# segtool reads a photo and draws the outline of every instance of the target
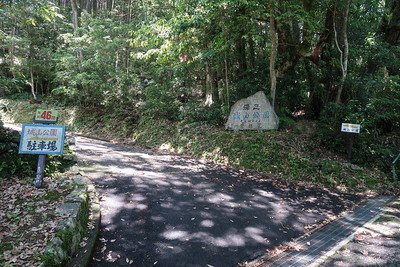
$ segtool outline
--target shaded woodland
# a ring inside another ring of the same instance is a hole
[[[363,129],[356,146],[360,162],[386,162],[399,153],[400,108],[400,2],[395,0],[374,1],[370,0],[284,0],[280,1],[232,0],[228,1],[216,0],[66,0],[52,1],[0,0],[0,94],[4,97],[23,98],[44,101],[61,106],[97,107],[131,110],[137,115],[138,123],[146,119],[162,119],[174,122],[199,123],[223,125],[232,103],[261,90],[267,93],[281,119],[281,128],[289,128],[298,119],[316,120],[319,124],[317,137],[323,145],[335,150],[343,143],[338,125],[342,122],[360,123]]]

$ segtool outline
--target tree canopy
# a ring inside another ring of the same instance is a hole
[[[223,122],[231,105],[237,100],[261,90],[269,94],[282,121],[289,121],[299,116],[320,121],[331,136],[336,133],[332,126],[345,120],[365,125],[365,140],[390,135],[390,144],[392,154],[399,141],[395,137],[400,127],[400,92],[399,88],[400,44],[400,3],[395,0],[345,0],[281,0],[258,1],[254,0],[154,0],[144,1],[122,0],[33,0],[1,0],[0,7],[0,95],[28,94],[33,98],[47,98],[60,105],[99,106],[113,106],[121,108],[135,108],[142,116],[167,119],[173,121],[205,121],[219,124]],[[359,146],[371,154],[376,153],[376,147],[368,141]],[[320,139],[333,146],[323,132]]]

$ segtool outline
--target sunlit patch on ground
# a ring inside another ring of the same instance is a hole
[[[103,219],[100,237],[115,242],[105,242],[98,247],[92,266],[103,266],[112,261],[122,265],[126,259],[134,259],[136,266],[150,266],[156,262],[160,266],[205,266],[209,264],[215,266],[232,266],[246,259],[251,259],[267,250],[297,237],[329,220],[331,215],[337,214],[353,205],[360,198],[353,196],[333,193],[321,188],[310,188],[282,183],[237,169],[222,168],[166,154],[155,154],[150,151],[133,149],[99,141],[94,143],[83,138],[78,138],[80,160],[86,163],[84,171],[92,177],[102,198]]]

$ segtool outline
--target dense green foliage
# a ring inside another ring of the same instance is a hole
[[[18,154],[19,135],[18,132],[7,130],[0,126],[0,179],[5,179],[14,176],[23,176],[30,177],[30,179],[34,178],[36,174],[37,163],[38,159],[37,155],[32,155]],[[45,176],[53,176],[65,171],[66,169],[74,164],[74,160],[71,156],[71,151],[68,150],[68,145],[66,144],[64,151],[65,155],[60,156],[50,155],[48,156],[45,168]]]
[[[1,116],[0,117],[0,179],[5,179],[13,176],[28,177],[31,181],[36,174],[38,157],[36,155],[22,154],[18,154],[18,149],[20,138],[20,134],[16,131],[4,128]],[[74,161],[71,150],[69,149],[69,145],[65,142],[64,155],[48,155],[44,172],[46,176],[53,176],[57,175],[73,165]],[[32,114],[37,109],[29,107],[22,112],[18,112],[20,116],[25,117],[22,121],[17,116],[16,119],[23,123],[32,123]],[[1,112],[6,113],[11,111],[11,106],[0,103]]]
[[[20,175],[22,174],[32,176],[35,172],[35,159],[38,157],[30,156],[23,156],[18,154],[18,149],[19,135],[11,131],[7,131],[0,127],[0,179],[8,178],[10,174],[11,175]]]
[[[399,79],[388,80],[384,86],[386,90],[378,92],[365,103],[359,100],[352,100],[345,104],[339,104],[331,103],[324,111],[321,116],[320,121],[323,128],[318,132],[323,144],[333,150],[344,154],[347,140],[337,127],[342,122],[356,122],[362,124],[362,131],[357,137],[354,149],[356,154],[354,161],[360,164],[379,166],[389,172],[392,167],[391,161],[400,153],[400,112],[400,100]]]
[[[83,108],[72,108],[60,109],[63,118],[61,123],[66,124],[68,129],[76,131],[107,140],[112,139],[131,144],[170,151],[216,162],[233,166],[265,172],[272,177],[282,178],[298,182],[311,182],[326,186],[339,188],[343,190],[364,190],[371,189],[381,192],[398,192],[399,181],[394,179],[389,169],[390,159],[379,158],[379,154],[373,154],[364,162],[360,161],[359,150],[355,152],[358,165],[349,164],[345,156],[339,156],[324,149],[317,140],[331,144],[328,139],[324,139],[322,134],[319,138],[298,133],[292,130],[285,130],[265,132],[253,131],[230,132],[209,123],[184,121],[177,123],[166,119],[146,117],[142,117],[140,124],[135,121],[135,116],[128,111],[81,107]],[[29,117],[33,109],[44,108],[46,104],[38,105],[28,105],[23,101],[9,101],[10,108],[13,112],[6,114],[9,119],[24,117]],[[345,147],[344,134],[336,133],[339,144],[332,146],[332,150]],[[380,165],[386,174],[369,164]],[[115,125],[115,121],[123,117],[127,118]],[[9,114],[20,114],[17,116],[9,116]],[[400,175],[398,167],[396,174]]]
[[[359,164],[372,164],[388,170],[392,158],[399,153],[400,67],[400,6],[396,0],[375,1],[369,0],[340,1],[336,0],[285,0],[281,1],[205,0],[176,0],[158,1],[105,0],[11,1],[2,0],[0,4],[0,96],[37,98],[59,106],[74,106],[84,110],[105,110],[106,116],[124,120],[116,129],[123,135],[155,119],[179,124],[222,125],[233,103],[258,91],[272,92],[272,80],[277,79],[275,107],[285,128],[290,128],[294,121],[305,118],[318,121],[318,137],[326,147],[344,154],[346,139],[340,131],[340,122],[360,123],[363,131],[356,139],[354,161]],[[276,52],[273,43],[273,36],[277,37]]]

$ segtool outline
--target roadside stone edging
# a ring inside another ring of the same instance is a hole
[[[97,237],[100,221],[100,207],[97,194],[93,184],[79,172],[78,167],[72,167],[69,172],[75,174],[74,181],[79,186],[66,197],[63,203],[55,210],[59,214],[67,217],[59,223],[56,228],[56,235],[47,245],[43,256],[43,260],[40,267],[55,266],[86,266],[90,260],[91,256]]]
[[[67,217],[59,223],[56,228],[56,236],[48,243],[42,256],[42,262],[38,267],[47,267],[64,266],[73,267],[87,266],[94,250],[100,226],[100,204],[98,196],[94,186],[88,178],[80,170],[77,164],[69,169],[67,173],[74,176],[74,182],[79,186],[66,197],[62,205],[57,208],[56,212]],[[75,151],[75,137],[73,133],[67,133],[65,142],[69,144],[71,149]],[[15,129],[14,124],[8,124],[7,128],[20,132],[20,129]],[[79,162],[75,152],[73,155],[76,162]]]

